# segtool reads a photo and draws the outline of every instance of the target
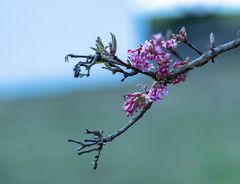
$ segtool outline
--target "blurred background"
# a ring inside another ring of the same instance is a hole
[[[121,75],[112,76],[109,72],[101,70],[101,66],[93,68],[91,78],[75,79],[71,70],[76,62],[64,63],[65,54],[94,54],[89,47],[94,45],[96,37],[100,36],[106,44],[110,39],[109,31],[115,33],[118,41],[118,57],[126,59],[126,49],[135,48],[153,33],[164,32],[169,28],[176,32],[185,25],[190,41],[204,52],[207,48],[210,32],[214,32],[217,45],[227,42],[237,37],[237,33],[240,29],[240,1],[189,0],[175,1],[144,0],[100,1],[95,0],[81,1],[74,0],[64,1],[53,1],[1,0],[0,5],[0,51],[1,55],[0,72],[0,183],[9,184],[47,183],[51,184],[108,183],[132,183],[203,184],[240,184],[240,93],[240,54],[239,49],[232,50],[218,57],[215,64],[211,63],[190,73],[185,83],[170,87],[168,96],[160,103],[156,103],[148,113],[129,131],[104,148],[97,171],[92,171],[92,162],[94,154],[84,155],[79,158],[76,154],[76,145],[67,142],[67,138],[84,139],[83,131],[87,128],[91,130],[103,130],[108,134],[122,127],[128,120],[122,109],[123,95],[129,92],[138,91],[137,84],[152,83],[142,76],[127,79],[124,83],[120,82]],[[180,46],[181,53],[192,60],[197,56],[186,47]]]

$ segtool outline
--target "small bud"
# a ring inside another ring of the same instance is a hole
[[[210,48],[214,48],[215,40],[214,35],[211,31],[210,36]]]
[[[184,33],[186,33],[186,28],[183,26],[180,31]]]
[[[109,42],[109,48],[110,54],[114,55],[113,54],[113,46],[111,42]]]
[[[177,36],[178,40],[183,42],[186,41],[187,37],[186,28],[184,27],[182,27],[181,30],[180,30],[178,35]]]
[[[185,38],[187,37],[186,28],[184,27],[182,27],[180,31],[180,35]]]
[[[96,42],[97,48],[102,51],[104,50],[104,46],[102,42],[100,37],[98,35]]]
[[[117,43],[115,35],[113,33],[109,33],[111,34],[112,41],[111,44],[108,45],[111,45],[110,51],[111,55],[115,56],[117,49]]]

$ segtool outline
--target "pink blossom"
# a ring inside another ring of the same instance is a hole
[[[127,116],[131,116],[139,110],[142,110],[146,105],[146,94],[145,94],[138,92],[134,92],[136,93],[130,93],[125,96],[125,101],[123,107],[124,110],[127,115]]]
[[[149,54],[154,52],[155,50],[155,46],[153,42],[153,40],[147,41],[147,39],[141,47],[141,52],[147,54],[145,53],[149,53]]]
[[[175,84],[173,85],[180,83],[180,82],[184,82],[186,77],[187,73],[181,73],[183,74],[179,74],[172,82],[172,84]]]
[[[161,56],[157,62],[157,64],[161,65],[162,64],[170,64],[172,61],[173,60],[169,57],[172,56],[168,53],[162,53]]]
[[[147,95],[147,97],[149,100],[150,101],[154,101],[152,102],[158,101],[164,99],[162,98],[168,94],[168,92],[167,87],[165,85],[157,83],[156,81],[152,86]]]
[[[140,45],[140,47],[135,50],[128,50],[128,55],[130,59],[131,65],[139,69],[144,72],[150,71],[155,66],[149,61],[159,61],[162,56],[164,53],[160,48],[158,45],[157,48],[154,44],[153,40],[149,40],[151,41],[145,41],[144,44]]]
[[[186,77],[187,73],[182,73],[184,74],[180,74],[172,81],[172,85],[173,83],[174,85],[180,83],[180,82],[184,82]],[[178,62],[174,62],[173,67],[175,69],[186,65],[187,63],[187,61],[176,61]]]
[[[185,27],[184,28],[183,26],[179,32],[178,36],[183,40],[186,40],[187,36],[186,30]]]
[[[163,37],[162,33],[155,33],[157,34],[153,34],[151,37],[155,45],[159,45],[163,39]]]
[[[174,35],[170,40],[164,40],[162,34],[154,34],[151,40],[147,40],[136,49],[134,50],[128,50],[128,56],[130,60],[131,66],[135,67],[144,72],[154,71],[155,74],[164,77],[168,77],[170,69],[176,69],[185,66],[187,63],[187,61],[179,61],[173,62],[169,53],[165,52],[165,49],[175,48],[178,45],[179,37],[186,38],[186,33],[184,28],[182,28],[178,35]],[[127,115],[127,116],[131,116],[135,113],[145,108],[148,102],[154,102],[162,100],[164,96],[168,95],[168,90],[166,85],[160,83],[155,81],[152,85],[149,91],[146,89],[146,85],[140,86],[143,90],[143,92],[130,93],[125,96],[125,100],[123,105],[123,109]],[[172,80],[172,84],[176,84],[180,82],[185,80],[187,73],[182,73],[184,74],[179,74],[176,78]]]
[[[162,76],[167,76],[169,73],[169,64],[173,61],[170,58],[170,54],[166,53],[163,55],[162,56],[158,62],[157,60],[157,66],[155,70],[155,73]]]
[[[145,58],[140,56],[140,54],[138,50],[128,50],[128,54],[130,59],[131,65],[139,69],[144,72],[150,71],[151,69],[152,67],[153,69],[153,64],[148,62]]]
[[[147,60],[158,61],[159,59],[164,53],[160,47],[156,45],[155,45],[153,40],[149,40],[151,41],[145,41],[144,44],[141,45],[140,56],[145,59]]]
[[[177,44],[177,39],[175,35],[174,37],[168,40],[164,40],[160,43],[162,43],[162,47],[165,48],[169,48],[167,49],[172,48],[176,48]]]
[[[155,73],[162,76],[166,77],[169,73],[169,69],[168,65],[164,64],[162,65],[158,65],[156,68]]]

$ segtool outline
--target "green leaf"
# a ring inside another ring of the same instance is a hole
[[[104,54],[104,51],[99,49],[99,48],[90,47],[90,48],[98,53],[103,54]]]
[[[110,53],[112,56],[113,54],[113,47],[111,42],[109,42],[109,47],[108,45]]]
[[[111,44],[112,42],[112,47],[110,51],[112,55],[115,55],[117,50],[117,43],[116,38],[114,34],[110,32],[112,40]]]
[[[98,37],[96,41],[98,48],[103,51],[104,50],[104,46],[102,42],[100,37]]]

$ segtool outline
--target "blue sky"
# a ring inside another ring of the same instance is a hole
[[[59,1],[49,1],[45,0],[37,1],[10,1],[0,1],[0,20],[1,24],[0,45],[1,54],[0,69],[0,94],[14,94],[17,90],[23,92],[30,92],[42,87],[46,84],[47,88],[52,87],[70,85],[83,85],[86,81],[73,79],[72,70],[74,63],[64,63],[64,56],[69,53],[82,54],[90,54],[92,51],[88,48],[93,45],[98,34],[107,44],[110,39],[109,31],[115,33],[119,41],[119,53],[125,55],[126,51],[134,41],[134,37],[129,12],[125,1],[118,2],[109,0],[105,1],[88,0],[88,1],[77,0]],[[95,70],[92,80],[87,80],[87,83],[106,78],[109,74],[101,70]]]

